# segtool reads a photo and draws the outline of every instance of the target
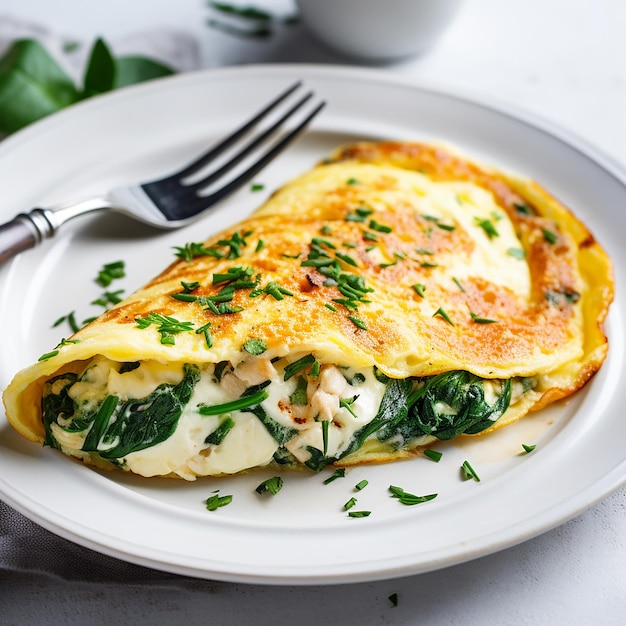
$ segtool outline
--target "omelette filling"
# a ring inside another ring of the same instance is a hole
[[[330,463],[348,465],[365,455],[414,450],[436,440],[449,440],[461,434],[476,434],[488,428],[535,386],[535,379],[485,380],[465,371],[453,371],[422,378],[390,379],[374,368],[359,369],[319,363],[311,353],[296,359],[253,356],[233,366],[229,361],[216,364],[165,364],[154,361],[121,363],[99,356],[88,362],[82,371],[62,373],[45,383],[42,410],[47,445],[102,466],[111,465],[146,476],[175,475],[192,481],[196,476],[229,474],[272,463],[307,467],[318,472]]]

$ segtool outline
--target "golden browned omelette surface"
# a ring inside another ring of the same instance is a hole
[[[401,142],[359,143],[338,149],[328,160],[280,189],[248,219],[198,245],[187,247],[187,258],[180,258],[150,283],[73,336],[78,342],[62,346],[57,355],[19,373],[4,396],[8,418],[18,431],[30,439],[43,440],[40,401],[44,380],[61,371],[78,369],[76,363],[100,354],[118,362],[152,359],[163,362],[192,363],[240,362],[247,356],[241,346],[251,338],[263,341],[270,357],[313,353],[318,361],[360,368],[375,366],[391,378],[428,376],[452,370],[465,370],[484,378],[537,377],[535,409],[578,390],[602,364],[608,347],[601,327],[613,295],[612,271],[608,257],[585,226],[535,182],[477,165],[441,146]],[[139,328],[136,320],[153,312],[188,322],[193,331],[176,333],[174,346],[162,343],[156,326]],[[215,297],[235,282],[232,298],[222,303]],[[206,343],[201,327],[210,330],[211,346]]]

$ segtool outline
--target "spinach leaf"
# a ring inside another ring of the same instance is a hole
[[[218,427],[205,438],[204,443],[219,446],[223,441],[226,436],[235,425],[235,424],[231,417],[228,416],[219,423]]]
[[[105,450],[97,450],[101,457],[108,459],[121,458],[133,452],[148,448],[164,441],[172,435],[200,377],[198,366],[185,364],[183,380],[176,385],[166,384],[159,385],[147,398],[127,400],[119,406],[99,442],[115,445]]]
[[[51,430],[52,423],[56,423],[59,416],[70,416],[74,414],[75,408],[73,399],[69,397],[68,392],[71,387],[76,381],[78,377],[73,373],[66,373],[53,378],[46,383],[44,393],[42,400],[42,417],[45,433],[44,445],[46,445],[58,448],[58,444]],[[53,386],[60,386],[59,381],[66,381],[57,394],[47,393],[45,392]]]
[[[434,436],[442,440],[451,439],[463,433],[475,434],[491,426],[509,406],[511,394],[511,385],[510,380],[503,382],[502,393],[492,406],[485,401],[484,380],[466,371],[453,371],[421,379],[423,385],[414,395],[409,417],[422,434]]]
[[[379,440],[385,440],[395,435],[399,424],[406,420],[409,408],[408,402],[413,385],[412,379],[388,379],[386,390],[377,413],[373,420],[356,432],[347,448],[342,452],[338,458],[342,458],[359,449],[370,435],[379,431],[377,435]]]
[[[258,405],[241,410],[244,412],[251,412],[258,418],[265,427],[271,436],[282,446],[291,439],[298,433],[298,430],[293,428],[287,427],[282,425],[268,416],[262,406],[259,403]]]
[[[271,436],[282,446],[297,434],[299,430],[282,425],[267,415],[261,404],[257,405],[241,409],[242,412],[251,412],[258,418],[265,427]],[[268,386],[271,381],[266,381],[261,384],[249,387],[244,392],[241,397],[246,397],[254,394]]]

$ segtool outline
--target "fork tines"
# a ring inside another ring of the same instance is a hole
[[[249,181],[301,134],[325,105],[323,101],[315,103],[313,91],[302,94],[302,82],[298,81],[275,98],[249,120],[181,170],[163,179],[143,184],[142,188],[159,208],[168,220],[184,220],[213,205]]]

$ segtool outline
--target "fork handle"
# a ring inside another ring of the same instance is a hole
[[[42,209],[33,209],[29,214],[23,213],[18,215],[12,220],[0,226],[0,264],[21,252],[34,247],[53,234],[55,229],[46,218],[45,213]]]

